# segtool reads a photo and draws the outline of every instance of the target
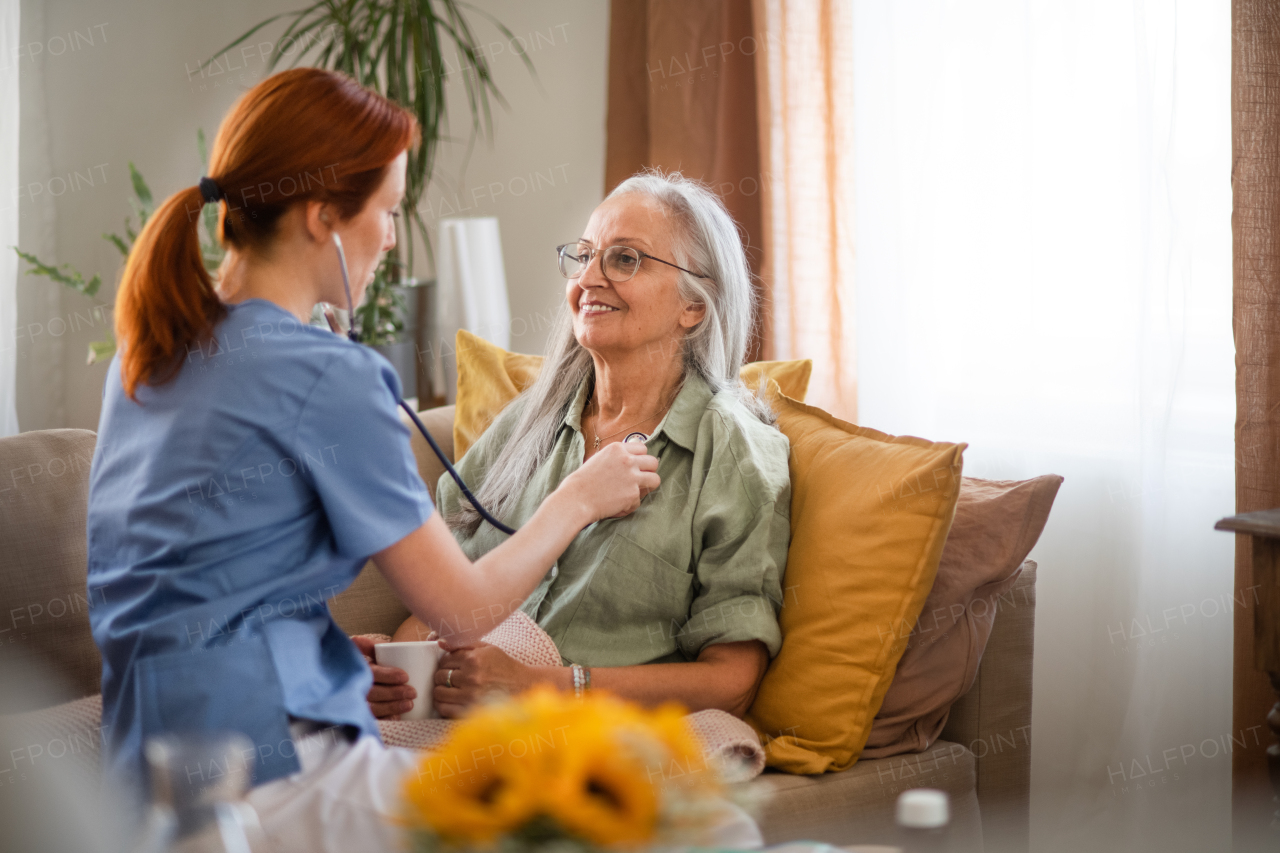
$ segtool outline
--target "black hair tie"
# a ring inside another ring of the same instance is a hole
[[[208,177],[202,177],[199,182],[199,188],[205,203],[216,203],[220,201],[224,198],[224,194],[213,179]]]

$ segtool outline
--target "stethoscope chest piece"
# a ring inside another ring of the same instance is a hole
[[[632,432],[625,437],[623,441],[626,443],[636,442],[644,444],[648,441],[649,436],[641,432]]]

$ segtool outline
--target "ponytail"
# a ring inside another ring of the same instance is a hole
[[[199,187],[191,187],[168,198],[151,216],[129,253],[118,292],[115,310],[115,331],[121,346],[121,376],[125,392],[135,401],[138,384],[161,384],[176,375],[191,346],[205,341],[226,312],[203,262],[197,227],[204,200]]]
[[[418,124],[413,114],[345,75],[319,68],[296,68],[270,76],[242,96],[224,120],[215,139],[207,179],[170,197],[154,212],[130,251],[117,296],[115,321],[124,391],[135,401],[138,384],[160,384],[176,376],[193,345],[202,345],[227,312],[204,265],[197,231],[200,212],[207,197],[219,199],[219,243],[242,251],[268,249],[280,220],[290,206],[314,199],[333,206],[343,221],[357,215],[380,184],[391,161],[419,140]]]

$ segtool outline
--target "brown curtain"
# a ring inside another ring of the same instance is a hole
[[[645,166],[659,167],[705,181],[717,190],[742,232],[753,274],[759,275],[763,267],[761,177],[758,137],[755,56],[758,52],[750,0],[695,2],[671,0],[613,0],[610,39],[606,169],[606,192]],[[771,337],[767,293],[761,292],[760,334],[748,358],[769,358]]]
[[[1236,348],[1237,415],[1236,423],[1236,487],[1237,513],[1280,507],[1280,19],[1271,0],[1233,0],[1232,98],[1233,192],[1233,325]],[[1253,607],[1235,608],[1233,731],[1261,725],[1276,698],[1263,673],[1254,668]],[[1233,751],[1233,796],[1236,838],[1251,834],[1269,812],[1265,757],[1261,749]],[[1238,597],[1252,585],[1250,537],[1239,535],[1236,540],[1235,584]]]

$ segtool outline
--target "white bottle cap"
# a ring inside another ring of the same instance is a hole
[[[898,825],[909,828],[926,829],[944,827],[949,821],[948,795],[941,790],[925,788],[907,790],[900,795],[897,801],[896,818]]]

